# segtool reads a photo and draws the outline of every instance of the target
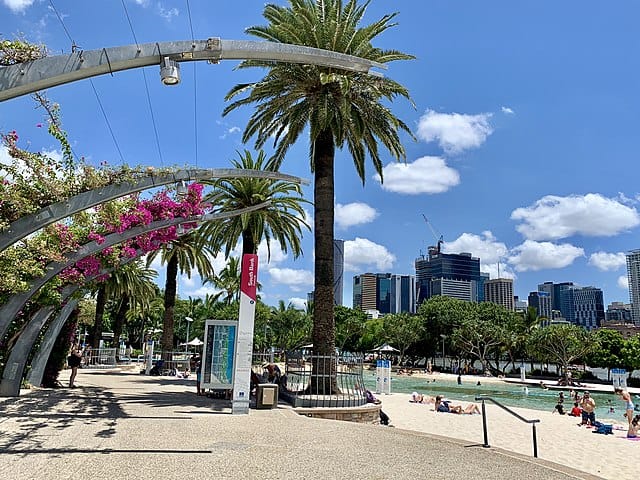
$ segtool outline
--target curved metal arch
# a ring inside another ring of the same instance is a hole
[[[58,313],[56,317],[49,325],[44,335],[43,341],[34,356],[31,363],[31,370],[28,378],[31,385],[41,386],[45,368],[56,339],[62,327],[75,307],[79,303],[79,299],[71,299]],[[22,366],[17,369],[24,373],[28,355],[36,341],[38,334],[27,339],[21,347],[21,352],[16,354],[16,359],[14,363],[21,362]],[[10,392],[5,396],[19,396],[22,372],[19,377],[12,379],[5,379],[3,375],[0,385],[0,392]],[[61,293],[61,302],[64,303],[72,295],[85,286],[69,285]],[[118,268],[140,257],[143,253],[140,249],[135,257],[125,258],[119,263]],[[111,272],[116,268],[104,269],[96,276],[87,280],[91,281],[101,275]],[[38,311],[28,323],[33,323],[38,321],[36,317],[40,311]],[[25,332],[31,328],[28,324],[25,328]],[[18,346],[18,342],[13,348],[11,354]],[[38,333],[46,323],[40,325]],[[3,387],[3,383],[11,384]],[[73,303],[72,307],[66,306]]]
[[[56,308],[55,306],[48,306],[39,310],[20,335],[12,349],[7,360],[0,383],[0,397],[13,396],[18,396],[22,377],[28,354],[40,331]],[[68,304],[63,308],[63,312],[68,305]]]
[[[47,329],[42,344],[35,354],[31,363],[31,370],[27,378],[30,384],[36,386],[41,386],[45,368],[53,347],[62,327],[79,302],[79,299],[71,299],[58,313]],[[7,396],[19,396],[19,387],[16,389],[14,380],[11,388],[0,385],[0,392],[5,391],[11,392]],[[26,357],[23,361],[25,364],[22,369],[22,373],[26,364]],[[33,339],[32,344],[36,341],[37,336]],[[1,383],[5,383],[4,375]],[[27,350],[30,351],[33,345]]]
[[[137,179],[135,183],[127,182],[109,185],[79,194],[62,201],[47,206],[32,214],[23,217],[11,223],[5,230],[0,233],[0,252],[34,232],[69,216],[108,201],[134,193],[160,186],[183,181],[214,180],[232,178],[252,178],[285,181],[307,185],[309,180],[277,172],[243,169],[230,169],[206,169],[180,170],[166,174],[155,174]]]
[[[310,47],[272,42],[225,40],[216,37],[202,40],[162,42],[106,48],[88,51],[78,50],[67,55],[54,56],[0,68],[0,101],[6,100],[47,88],[91,77],[123,70],[161,64],[163,57],[168,57],[177,62],[206,60],[212,63],[217,63],[221,60],[258,60],[316,65],[363,73],[368,73],[372,67],[385,69],[386,65],[350,55]]]
[[[11,322],[19,311],[27,302],[45,283],[68,267],[88,256],[99,252],[110,246],[112,246],[142,234],[183,223],[219,220],[258,210],[269,205],[268,201],[257,205],[236,210],[232,212],[215,213],[189,218],[176,218],[157,221],[130,229],[122,233],[115,233],[105,236],[105,241],[99,245],[94,241],[82,246],[75,252],[68,255],[66,262],[58,262],[48,265],[46,273],[32,282],[30,289],[22,293],[14,295],[0,309],[0,339],[4,337]]]

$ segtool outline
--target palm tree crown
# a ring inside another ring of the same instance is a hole
[[[271,240],[276,240],[285,253],[290,249],[295,258],[302,253],[301,245],[302,227],[309,228],[304,218],[305,214],[302,204],[310,202],[302,198],[301,187],[294,182],[255,178],[232,178],[211,182],[213,189],[203,200],[214,203],[222,211],[232,211],[260,204],[269,201],[270,205],[262,209],[242,214],[223,220],[202,225],[200,229],[202,236],[212,243],[215,250],[221,250],[224,246],[226,258],[241,237],[243,241],[243,253],[256,253],[260,240],[265,239],[269,257]],[[250,151],[238,152],[238,159],[231,161],[235,168],[258,170],[275,172],[279,169],[276,161],[266,161],[265,152],[259,151],[255,159]]]

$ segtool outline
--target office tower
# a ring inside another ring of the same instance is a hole
[[[547,319],[552,319],[552,310],[553,312],[551,297],[550,293],[547,291],[540,291],[536,292],[530,292],[528,299],[528,303],[530,307],[536,308],[537,314],[539,317],[543,317]]]
[[[353,308],[359,308],[363,310],[377,310],[376,299],[376,290],[377,284],[376,279],[376,275],[372,273],[364,273],[366,274],[358,275],[353,277]]]
[[[628,282],[630,298],[633,324],[640,325],[640,249],[637,250],[632,250],[626,254]]]
[[[573,323],[584,327],[590,330],[600,326],[601,322],[605,319],[603,294],[601,289],[593,287],[578,287],[574,286],[560,294],[569,297],[572,307],[573,317],[565,317]]]
[[[528,305],[527,301],[521,300],[520,300],[518,296],[514,296],[514,306],[516,311],[519,312],[526,312]]]
[[[499,278],[498,279],[488,280],[484,281],[484,301],[485,301],[501,305],[511,311],[514,311],[513,279]]]
[[[625,304],[622,302],[612,302],[608,307],[605,313],[605,319],[609,321],[621,323],[632,323],[632,310],[630,304]]]
[[[559,283],[549,282],[545,282],[538,285],[538,292],[548,292],[551,302],[551,308],[554,310],[558,310],[562,311],[561,304],[561,297],[560,292],[570,287],[574,286],[573,282],[565,282]]]
[[[334,301],[335,305],[343,305],[343,295],[344,283],[343,279],[344,273],[344,240],[334,239],[334,261],[333,265],[334,273],[334,280],[333,284],[334,290]]]
[[[408,312],[415,313],[415,277],[408,275],[398,275],[387,273],[366,273],[353,277],[353,308],[360,308],[365,311],[372,310],[377,310],[381,315],[392,313]]]
[[[480,291],[483,280],[480,270],[480,258],[472,257],[471,253],[449,254],[441,253],[436,247],[431,247],[427,258],[422,257],[415,260],[416,276],[416,287],[418,291],[418,304],[434,295],[444,295],[475,302],[484,297],[484,291]]]
[[[411,275],[397,275],[393,274],[391,278],[390,313],[399,313],[403,312],[414,313],[416,312],[416,285],[415,276]]]

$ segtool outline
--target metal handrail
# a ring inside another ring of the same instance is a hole
[[[532,425],[533,443],[533,457],[538,459],[537,448],[536,423],[540,423],[540,419],[527,419],[523,417],[509,408],[492,398],[487,396],[482,395],[475,397],[475,401],[482,401],[482,407],[483,431],[484,439],[483,448],[489,448],[486,415],[485,401],[489,401],[506,411],[521,421]]]

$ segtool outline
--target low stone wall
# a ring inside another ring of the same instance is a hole
[[[310,417],[353,422],[372,424],[379,424],[379,412],[382,406],[378,404],[365,404],[367,405],[356,407],[328,407],[306,408],[294,408],[293,410],[298,414]]]

